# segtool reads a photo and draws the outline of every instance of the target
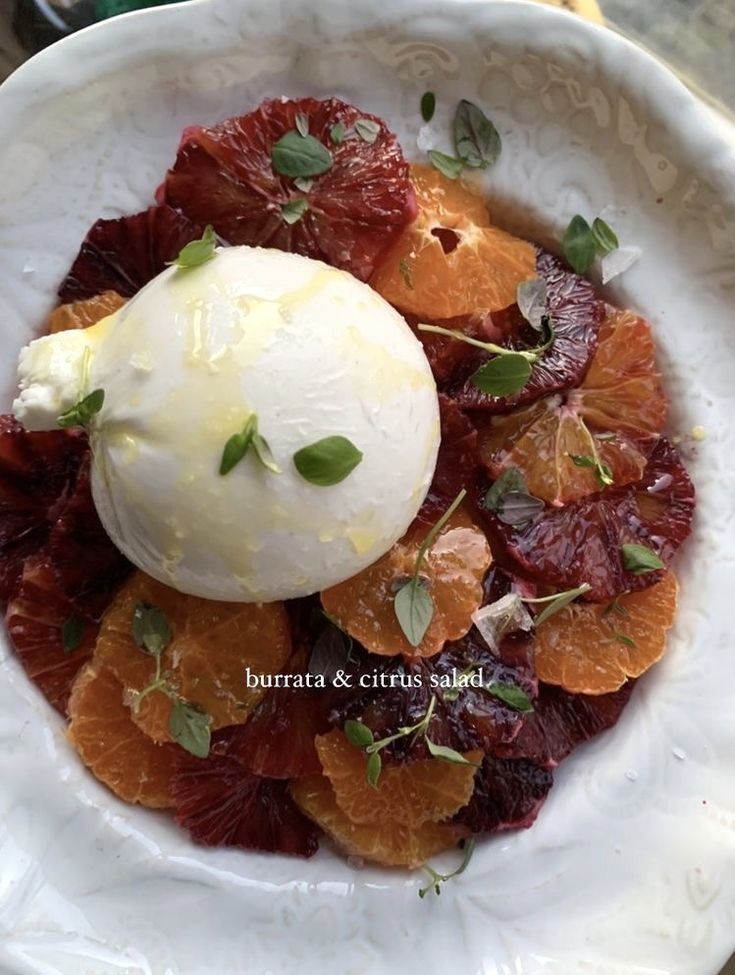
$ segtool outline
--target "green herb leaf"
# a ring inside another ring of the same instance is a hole
[[[377,789],[379,779],[382,769],[382,759],[378,751],[369,755],[366,765],[366,776],[368,783],[372,788]]]
[[[83,638],[86,627],[85,621],[75,614],[73,614],[65,620],[62,627],[62,646],[64,654],[69,654],[78,648]]]
[[[527,494],[528,490],[522,472],[517,468],[509,468],[501,473],[488,491],[483,502],[483,508],[496,511],[502,506],[502,500],[505,494],[513,492]]]
[[[516,302],[523,317],[535,330],[542,331],[545,323],[549,316],[548,307],[548,300],[546,284],[543,278],[535,277],[520,283],[517,288]]]
[[[420,104],[420,110],[423,121],[427,123],[430,122],[434,115],[436,106],[436,99],[435,94],[431,91],[426,91],[422,96]]]
[[[296,113],[295,122],[296,129],[300,136],[305,137],[309,134],[309,120],[303,112]]]
[[[213,226],[208,225],[200,239],[189,242],[183,247],[174,263],[180,269],[190,269],[203,265],[215,257],[217,240]]]
[[[219,472],[221,476],[227,475],[244,457],[252,443],[254,436],[257,431],[257,416],[253,413],[247,420],[241,432],[233,435],[226,443],[222,455]]]
[[[501,151],[501,139],[494,125],[477,106],[467,100],[461,100],[458,106],[454,122],[454,139],[457,156],[469,167],[485,169],[496,161]]]
[[[534,347],[516,351],[490,342],[479,340],[461,331],[424,323],[418,323],[417,327],[418,331],[439,334],[483,350],[489,354],[508,359],[512,362],[522,358],[529,363],[535,363],[553,344],[555,340],[555,330],[549,317],[544,317],[542,326],[545,336],[540,344]]]
[[[665,568],[665,564],[653,550],[646,546],[632,543],[623,545],[621,549],[624,569],[637,575],[645,574]]]
[[[596,468],[597,462],[594,457],[587,455],[577,455],[569,453],[568,455],[570,459],[576,466],[584,468]]]
[[[193,705],[177,699],[173,704],[169,719],[169,731],[172,737],[181,747],[194,756],[200,758],[206,758],[209,753],[211,741],[211,729],[212,719],[208,714]]]
[[[338,122],[331,126],[330,131],[330,140],[336,145],[340,145],[344,140],[346,132],[345,127],[342,123]]]
[[[403,280],[404,284],[408,289],[413,290],[414,288],[411,266],[407,260],[404,258],[399,261],[399,272]]]
[[[308,193],[312,189],[314,181],[312,178],[297,177],[293,181],[295,187],[304,193]]]
[[[604,254],[609,253],[615,250],[619,247],[619,241],[617,236],[610,226],[598,216],[592,223],[591,231],[598,249]]]
[[[100,412],[106,395],[103,389],[96,389],[80,400],[72,407],[60,415],[57,419],[58,426],[62,428],[68,428],[77,426],[86,427],[94,415]]]
[[[309,208],[308,200],[301,198],[297,198],[289,201],[281,206],[281,216],[286,224],[292,225],[299,221]]]
[[[547,604],[542,612],[534,618],[534,626],[537,628],[547,620],[559,612],[581,595],[589,591],[591,587],[589,584],[585,583],[578,587],[547,597],[543,597],[539,599],[533,599],[523,598],[523,602],[528,603],[545,603]]]
[[[424,637],[433,617],[434,609],[433,599],[417,577],[414,577],[395,593],[394,604],[395,615],[404,634],[409,643],[415,647],[419,646]]]
[[[144,602],[138,602],[135,607],[132,619],[132,633],[134,641],[138,647],[155,656],[159,656],[172,640],[172,632],[163,611],[159,608]]]
[[[504,523],[516,527],[522,526],[542,512],[545,508],[544,501],[527,493],[518,491],[508,491],[503,495],[502,500],[497,510],[497,517]]]
[[[620,603],[620,597],[616,597],[612,602],[608,604],[602,614],[603,618],[614,612],[619,615],[625,617],[629,617],[630,615],[629,611]]]
[[[311,135],[302,136],[297,131],[292,130],[283,135],[273,146],[271,152],[272,165],[275,172],[290,177],[311,177],[321,175],[330,169],[333,163],[332,155],[322,143]]]
[[[429,752],[432,757],[449,763],[463,765],[469,765],[475,767],[479,767],[478,763],[472,762],[467,759],[459,752],[451,748],[434,743],[427,737],[424,738]]]
[[[627,647],[632,648],[636,648],[637,644],[635,640],[629,636],[622,633],[616,632],[614,635],[614,639],[619,643]]]
[[[374,743],[374,738],[373,731],[361,722],[353,720],[348,720],[344,722],[343,730],[345,735],[350,743],[354,746],[363,749]]]
[[[429,531],[419,547],[415,564],[414,577],[418,578],[423,560],[427,552],[431,547],[441,531],[454,513],[464,500],[467,494],[467,490],[463,488],[458,494],[450,505]]]
[[[432,166],[449,179],[453,180],[458,178],[464,167],[464,163],[462,160],[434,149],[428,151],[428,157]]]
[[[363,458],[362,452],[348,439],[342,436],[329,436],[302,448],[293,455],[293,462],[299,474],[308,482],[320,486],[331,486],[341,482],[359,465]]]
[[[606,487],[614,484],[614,477],[611,468],[596,457],[588,455],[577,455],[569,453],[568,455],[571,461],[577,466],[583,468],[590,468],[595,470],[596,477],[601,487]]]
[[[422,900],[428,892],[433,889],[436,895],[440,895],[441,891],[441,884],[459,876],[465,871],[472,857],[475,847],[475,840],[472,838],[466,841],[464,848],[464,856],[458,868],[454,871],[448,874],[440,874],[429,864],[424,864],[422,868],[430,877],[430,882],[426,887],[419,889],[418,894]]]
[[[252,446],[256,455],[263,466],[274,474],[282,474],[282,470],[278,465],[275,460],[269,445],[265,438],[256,429],[252,437]]]
[[[373,144],[379,136],[380,130],[380,124],[372,119],[362,118],[358,118],[354,124],[355,131],[362,140],[369,144]]]
[[[585,274],[593,264],[597,253],[597,244],[591,228],[585,219],[580,215],[574,215],[563,237],[563,250],[565,258],[576,273]]]
[[[484,686],[485,691],[503,702],[515,710],[522,713],[528,713],[534,710],[533,704],[530,698],[523,689],[512,683],[496,681]]]
[[[488,394],[502,397],[515,394],[525,387],[531,375],[532,367],[528,360],[520,354],[512,353],[506,355],[498,356],[479,367],[471,377],[472,384],[482,392]]]

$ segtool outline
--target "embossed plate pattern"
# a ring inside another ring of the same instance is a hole
[[[573,212],[594,215],[610,203],[621,209],[616,224],[623,242],[642,246],[644,258],[615,285],[612,297],[637,307],[654,321],[673,405],[673,433],[704,425],[708,439],[688,454],[701,499],[696,531],[679,565],[684,593],[667,659],[642,681],[621,725],[565,763],[534,829],[483,843],[469,870],[438,898],[417,899],[418,876],[354,868],[326,850],[310,862],[196,847],[167,819],[119,804],[84,771],[64,739],[62,726],[22,674],[3,642],[0,681],[0,973],[5,974],[228,975],[450,972],[465,975],[713,975],[733,947],[735,924],[735,665],[730,620],[735,578],[735,524],[732,495],[735,398],[735,156],[706,113],[666,70],[620,38],[551,9],[517,3],[438,0],[348,3],[337,0],[194,0],[186,5],[134,14],[81,33],[26,64],[0,91],[0,386],[9,405],[15,355],[52,303],[54,290],[88,225],[97,217],[133,211],[150,201],[185,124],[212,122],[278,94],[337,94],[387,118],[413,157],[432,145],[448,150],[447,123],[459,96],[484,104],[504,136],[502,159],[484,178],[498,221],[543,240],[556,239]],[[422,127],[417,102],[427,86],[438,92],[439,109],[430,127]]]

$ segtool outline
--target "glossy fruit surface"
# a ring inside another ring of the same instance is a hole
[[[381,120],[335,98],[324,100],[306,98],[298,100],[266,100],[254,111],[207,128],[187,128],[162,190],[163,198],[198,223],[213,224],[218,234],[228,243],[270,247],[305,255],[347,270],[363,281],[369,277],[378,259],[415,213],[415,201],[408,177],[408,166],[395,137]],[[274,169],[271,156],[274,144],[288,133],[295,133],[300,116],[310,138],[316,139],[330,153],[332,162],[326,172],[309,179],[306,189]],[[283,208],[303,200],[304,212],[294,223],[286,221]],[[377,127],[375,140],[367,141],[355,129],[356,122]],[[334,127],[341,126],[344,138],[335,142]]]
[[[426,167],[413,166],[410,171],[419,210],[416,217],[386,253],[370,282],[379,293],[403,312],[420,317],[424,320],[500,310],[514,303],[518,284],[534,275],[535,250],[532,245],[490,225],[483,202],[469,190]]]
[[[603,308],[590,282],[572,272],[557,258],[539,248],[533,276],[540,277],[546,285],[548,310],[554,333],[554,343],[534,365],[530,378],[521,391],[510,396],[493,396],[482,392],[471,382],[471,375],[489,356],[480,350],[476,356],[465,361],[461,370],[446,387],[446,391],[465,409],[482,410],[491,413],[505,413],[514,408],[531,403],[542,397],[577,386],[586,374],[597,348]],[[515,305],[504,314],[492,317],[506,338],[501,344],[514,348],[532,348],[542,343],[544,335],[526,324]]]
[[[69,723],[68,737],[91,772],[118,796],[126,801],[156,808],[172,807],[171,782],[175,760],[180,748],[172,744],[157,744],[145,735],[131,719],[129,710],[123,702],[123,687],[108,669],[92,662],[82,670],[74,683],[69,701]]]
[[[367,755],[349,743],[342,731],[337,729],[316,738],[316,747],[324,774],[332,785],[338,805],[354,824],[363,824],[396,821],[415,829],[427,822],[440,822],[449,818],[466,804],[472,794],[475,775],[482,756],[480,751],[469,752],[464,756],[471,765],[454,764],[431,758],[384,768],[374,789],[366,778]]]
[[[98,630],[96,621],[78,611],[60,587],[52,563],[40,554],[27,558],[14,598],[8,604],[5,620],[9,636],[15,651],[30,679],[37,685],[51,705],[65,715],[72,685],[79,671],[91,657]],[[73,649],[64,649],[64,627],[73,626],[76,634]]]
[[[112,671],[124,687],[127,702],[134,706],[135,694],[143,690],[155,677],[154,658],[137,646],[133,638],[132,624],[134,611],[139,604],[154,606],[162,611],[172,632],[172,639],[162,656],[162,668],[172,691],[211,716],[213,729],[244,722],[265,693],[264,686],[247,687],[246,675],[248,666],[252,677],[279,673],[288,658],[291,648],[290,630],[283,603],[245,604],[207,600],[182,594],[152,579],[141,572],[136,572],[118,594],[104,618],[95,649],[95,658]],[[133,708],[134,721],[157,742],[170,740],[168,724],[172,701],[161,691],[155,691],[143,698],[138,712]]]
[[[588,583],[592,588],[585,598],[597,602],[609,601],[625,592],[649,587],[662,578],[662,570],[638,574],[625,569],[622,545],[635,544],[646,546],[667,565],[691,530],[695,501],[693,485],[674,447],[663,436],[652,448],[644,475],[640,481],[622,488],[611,488],[561,508],[547,508],[523,526],[505,525],[493,512],[485,512],[485,521],[494,538],[523,575],[560,591]]]
[[[617,690],[631,677],[639,677],[663,656],[666,648],[667,633],[673,623],[676,610],[678,587],[674,574],[668,571],[659,582],[647,589],[622,595],[608,605],[576,601],[543,623],[536,630],[536,671],[540,680],[563,687],[567,691],[586,694],[604,694]]]
[[[457,814],[454,821],[474,833],[497,832],[509,829],[528,828],[533,824],[552,786],[552,773],[548,770],[526,759],[514,760],[487,756],[477,775],[474,794],[468,805]]]
[[[86,437],[60,430],[47,432],[28,433],[12,415],[0,416],[0,603],[6,603],[13,593],[21,574],[24,560],[45,545],[59,509],[68,493],[73,490],[82,459],[89,453]]]
[[[425,527],[418,523],[380,559],[361,573],[345,582],[324,591],[321,596],[324,608],[341,627],[372,653],[391,655],[403,654],[408,657],[431,656],[439,652],[446,641],[462,636],[471,626],[470,614],[479,606],[482,595],[482,581],[491,561],[490,550],[484,535],[464,511],[458,510],[448,521],[427,553],[422,565],[420,574],[433,599],[434,613],[424,637],[417,647],[411,645],[402,631],[394,610],[395,592],[413,576],[420,545],[426,535]]]
[[[231,751],[230,742],[234,729],[226,729],[214,736],[210,755],[205,760],[183,753],[179,756],[172,782],[176,819],[188,831],[196,842],[209,846],[223,845],[309,857],[315,853],[318,845],[318,830],[295,806],[289,794],[287,781],[259,777],[248,773]]]
[[[168,206],[155,206],[136,214],[116,219],[99,219],[90,229],[70,270],[59,289],[59,296],[65,304],[90,298],[112,290],[125,298],[131,297],[175,260],[186,244],[201,237],[204,227],[193,223],[180,213]]]
[[[52,311],[47,320],[46,331],[52,334],[67,330],[88,328],[118,310],[126,303],[126,299],[113,290],[107,290],[95,296],[61,305]]]
[[[462,837],[467,835],[466,830],[448,823],[436,823],[428,821],[418,827],[412,828],[403,823],[390,820],[380,823],[356,824],[351,821],[338,804],[330,781],[325,776],[311,776],[291,782],[290,791],[297,805],[311,819],[318,824],[345,854],[360,857],[387,866],[418,867],[440,852],[455,846]]]

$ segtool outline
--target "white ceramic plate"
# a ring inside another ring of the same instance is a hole
[[[497,220],[540,239],[555,239],[575,211],[593,216],[610,203],[622,209],[616,224],[623,242],[643,247],[643,259],[618,282],[612,297],[637,307],[654,321],[673,407],[671,431],[685,434],[695,423],[705,426],[708,439],[689,456],[700,499],[696,530],[680,561],[683,601],[668,657],[639,686],[621,725],[567,761],[534,829],[482,843],[469,871],[437,898],[417,898],[418,877],[373,869],[355,870],[327,851],[308,861],[194,847],[170,820],[118,803],[85,772],[63,738],[63,729],[4,648],[0,686],[0,970],[1,974],[232,975],[450,972],[454,975],[713,975],[735,944],[735,658],[730,633],[735,583],[733,481],[735,391],[735,156],[707,114],[666,70],[619,37],[556,11],[515,2],[290,0],[194,0],[190,4],[131,15],[75,35],[25,66],[0,89],[0,386],[8,406],[16,353],[52,304],[54,290],[93,219],[134,211],[150,201],[185,124],[211,122],[254,107],[265,95],[336,94],[386,118],[414,158],[432,143],[447,149],[448,120],[458,98],[467,97],[485,106],[503,134],[502,161],[485,176]],[[439,110],[429,129],[421,127],[417,102],[427,87],[438,92]]]

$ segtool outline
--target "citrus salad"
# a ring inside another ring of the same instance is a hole
[[[611,307],[585,276],[596,261],[609,270],[620,245],[607,221],[574,216],[563,238],[561,258],[498,228],[471,178],[492,166],[501,151],[501,135],[479,107],[463,100],[455,110],[453,153],[437,148],[410,165],[385,121],[336,99],[268,100],[250,114],[184,132],[174,161],[148,210],[92,225],[63,283],[43,336],[21,351],[15,412],[0,418],[0,588],[9,636],[27,675],[68,722],[68,738],[89,770],[122,800],[170,812],[198,843],[311,856],[323,837],[358,862],[427,869],[434,891],[447,877],[428,864],[436,854],[458,846],[463,870],[478,835],[532,825],[552,786],[553,770],[576,747],[617,722],[640,676],[662,657],[676,610],[677,582],[669,566],[692,525],[695,492],[675,447],[664,434],[667,406],[650,326],[638,314]],[[417,109],[430,121],[436,97],[427,91]]]

